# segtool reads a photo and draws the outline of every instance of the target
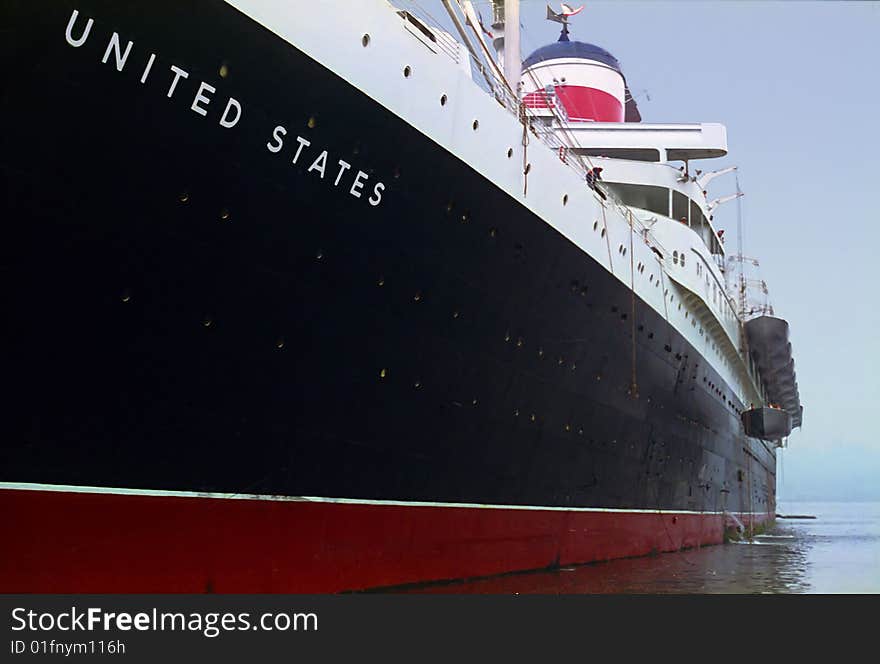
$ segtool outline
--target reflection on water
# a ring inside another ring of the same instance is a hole
[[[779,506],[780,513],[817,515],[815,520],[779,520],[774,528],[751,542],[734,543],[642,558],[612,561],[557,570],[519,574],[411,590],[408,592],[451,593],[532,593],[555,594],[582,593],[821,593],[880,592],[880,503],[791,503]]]

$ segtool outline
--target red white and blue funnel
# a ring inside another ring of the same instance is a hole
[[[540,48],[527,57],[523,63],[522,79],[525,105],[532,108],[548,108],[554,105],[561,106],[569,122],[637,122],[641,119],[634,103],[626,101],[632,96],[628,94],[626,83],[617,59],[603,48],[592,44],[568,40],[568,17],[579,12],[563,4],[563,11],[557,14],[548,7],[548,18],[564,25],[558,42]]]

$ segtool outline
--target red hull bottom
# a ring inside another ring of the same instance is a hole
[[[722,542],[725,517],[717,513],[518,509],[290,500],[248,499],[4,489],[0,491],[0,511],[4,516],[5,541],[0,559],[0,592],[104,593],[221,592],[325,593],[448,579],[459,579],[642,555]],[[761,522],[769,515],[756,515]]]

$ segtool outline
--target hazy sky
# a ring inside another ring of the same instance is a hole
[[[791,435],[778,482],[780,499],[880,499],[880,444],[873,415],[880,411],[880,347],[880,217],[876,203],[880,170],[880,85],[876,74],[880,63],[880,2],[612,1],[586,0],[584,11],[572,20],[571,39],[594,43],[610,51],[620,62],[631,91],[637,97],[644,122],[719,122],[727,126],[729,156],[691,164],[706,171],[737,164],[744,197],[745,253],[758,259],[777,314],[789,319],[801,399],[805,407],[804,427]],[[559,26],[545,20],[545,0],[521,1],[522,55],[558,38]],[[727,229],[727,250],[735,249],[736,202],[729,202],[715,214],[716,226]],[[731,174],[710,184],[710,198],[733,192],[736,184]],[[424,0],[418,3],[438,18],[444,13],[438,0]],[[474,2],[487,24],[491,22],[490,2]]]

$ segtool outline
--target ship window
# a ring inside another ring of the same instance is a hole
[[[562,202],[564,206],[567,205],[568,200],[568,196],[569,195],[565,194],[562,199]]]
[[[479,125],[479,121],[475,119],[472,124],[472,128],[475,132],[478,129]]]
[[[604,228],[603,228],[600,233],[601,237],[605,238],[606,232]]]
[[[685,257],[684,253],[682,253],[680,258],[681,266],[684,267],[685,265]]]
[[[411,67],[407,65],[404,69],[403,72],[404,77],[409,77],[411,74]]]
[[[683,194],[677,191],[673,191],[672,219],[690,225],[688,216],[689,212],[689,199]]]
[[[594,231],[596,231],[598,226],[598,221],[594,221],[593,228]]]
[[[678,265],[679,261],[678,252],[676,251],[674,251],[673,257],[673,261],[675,265]]]
[[[370,41],[370,35],[368,34],[364,34],[362,38],[362,43],[363,47],[367,47],[369,45]]]
[[[445,94],[443,94],[440,99],[440,102],[441,106],[445,106],[445,105],[447,102],[447,95]]]
[[[513,156],[513,150],[512,148],[508,148],[507,153],[507,157],[510,158]]]
[[[663,187],[618,183],[606,183],[606,187],[616,194],[623,204],[654,212],[665,216],[668,212],[668,189]]]

